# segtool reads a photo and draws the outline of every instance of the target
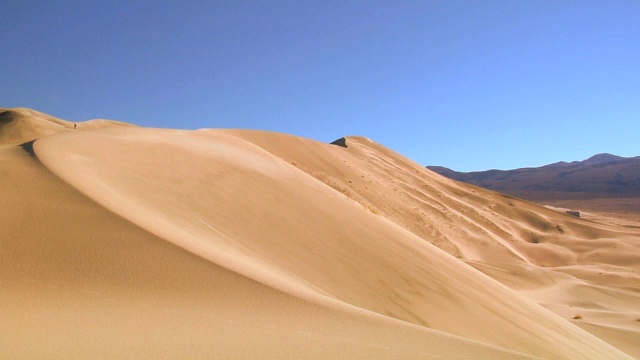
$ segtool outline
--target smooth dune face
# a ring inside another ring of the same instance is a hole
[[[0,262],[2,320],[0,324],[3,345],[0,349],[3,358],[217,358],[387,358],[391,357],[422,358],[427,355],[510,359],[527,357],[430,330],[379,317],[335,310],[293,297],[228,270],[172,245],[98,205],[59,179],[20,148],[0,151],[1,165],[10,164],[11,175],[2,177],[2,187],[11,186],[12,191],[4,193],[3,204],[12,206],[12,211],[3,211]]]
[[[11,357],[160,357],[279,358],[482,358],[615,359],[628,357],[612,345],[633,352],[637,303],[637,258],[627,252],[637,250],[639,235],[610,225],[590,223],[487,191],[454,183],[365,138],[347,138],[343,147],[275,133],[226,130],[177,131],[117,126],[64,132],[40,138],[33,144],[34,156],[19,146],[0,149],[3,192],[0,285],[7,290],[0,300],[3,310],[0,332],[12,344],[0,352]],[[569,309],[580,297],[585,331],[571,323]],[[605,271],[612,282],[605,285],[594,271]],[[598,318],[594,303],[606,310]],[[624,253],[609,249],[611,245],[623,247]]]
[[[392,220],[417,235],[579,326],[618,346],[636,357],[640,357],[640,342],[629,339],[640,339],[640,277],[640,224],[612,218],[607,219],[586,213],[579,219],[517,199],[461,183],[457,183],[424,169],[418,164],[366,138],[350,137],[342,141],[348,148],[333,146],[331,156],[324,156],[324,145],[319,152],[312,141],[282,134],[245,131],[231,131],[236,135],[256,143],[360,203],[367,209]]]

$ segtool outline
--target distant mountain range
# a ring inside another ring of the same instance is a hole
[[[428,166],[429,169],[447,177],[493,190],[535,201],[548,200],[577,199],[631,198],[640,197],[640,156],[627,158],[605,153],[596,155],[583,161],[565,162],[559,162],[535,168],[523,168],[511,170],[492,170],[473,172],[458,172],[445,167],[437,166]]]

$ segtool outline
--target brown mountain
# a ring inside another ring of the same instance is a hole
[[[458,172],[441,166],[427,166],[432,170],[449,178],[534,201],[558,205],[573,206],[577,205],[597,210],[618,211],[629,211],[640,212],[640,156],[627,158],[605,153],[598,154],[583,161],[565,162],[560,162],[534,168],[523,168],[511,170],[491,170],[475,172]]]

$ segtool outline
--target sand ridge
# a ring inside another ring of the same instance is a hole
[[[232,272],[172,245],[105,209],[59,179],[19,147],[0,150],[1,164],[11,163],[11,176],[3,178],[2,186],[11,184],[13,191],[3,196],[4,204],[21,204],[0,219],[3,230],[0,275],[2,318],[0,327],[3,343],[0,352],[4,358],[143,358],[152,357],[175,358],[255,358],[258,354],[263,358],[303,357],[308,358],[387,358],[391,357],[414,358],[435,357],[524,358],[528,357],[434,331],[387,320],[332,310],[287,295]],[[46,195],[50,201],[40,201]]]
[[[59,119],[54,117],[31,109],[23,108],[0,108],[0,147],[5,146],[13,146],[22,144],[43,137],[55,134],[77,130],[83,130],[107,127],[133,127],[134,125],[118,121],[101,119],[97,119],[76,123]]]
[[[308,140],[280,134],[245,131],[232,131],[237,135],[257,143],[362,204],[364,208],[390,219],[435,245],[531,298],[578,325],[590,330],[596,327],[606,328],[611,340],[616,341],[615,333],[624,338],[637,337],[640,332],[640,302],[638,298],[640,254],[637,228],[626,223],[609,224],[597,218],[580,219],[521,200],[450,180],[425,169],[420,165],[366,138],[348,137],[331,150],[336,161],[327,161],[302,143],[312,143]],[[573,288],[591,288],[589,295],[597,305],[581,306],[584,292],[573,292]],[[585,316],[581,319],[572,318],[594,309],[607,309],[597,317]],[[626,342],[624,349],[640,357],[640,349],[631,342]],[[546,297],[557,292],[564,294],[561,301],[548,302]],[[532,293],[525,290],[543,288],[548,291]],[[614,300],[620,297],[627,299],[621,302]]]
[[[185,131],[116,127],[50,135],[34,142],[35,158],[19,147],[0,149],[5,160],[3,185],[18,186],[7,202],[19,210],[1,225],[11,233],[3,237],[3,286],[15,295],[0,300],[10,309],[10,321],[0,331],[9,335],[18,323],[28,324],[11,337],[15,345],[6,354],[29,355],[27,333],[47,318],[55,321],[37,332],[42,355],[55,354],[59,357],[104,354],[137,357],[154,353],[175,356],[252,358],[259,354],[269,357],[396,358],[508,358],[532,356],[543,358],[627,358],[621,352],[570,323],[564,312],[573,299],[562,292],[582,280],[588,293],[596,286],[585,282],[583,255],[593,251],[583,239],[633,245],[633,235],[621,234],[616,226],[578,221],[548,209],[448,181],[366,138],[346,138],[347,148],[276,133],[227,130]],[[623,253],[621,265],[613,252],[595,266],[619,277],[617,305],[618,324],[605,315],[598,324],[614,324],[613,331],[595,330],[596,334],[620,340],[614,345],[634,349],[627,339],[635,330],[620,314],[633,312],[635,259]],[[559,252],[552,269],[540,265],[546,252]],[[66,337],[55,336],[58,346],[47,339],[59,329],[75,329]],[[533,246],[558,236],[558,242],[540,252]],[[531,232],[543,239],[536,244],[528,241]],[[31,217],[42,219],[34,226],[24,222]],[[615,297],[610,287],[602,291]],[[173,325],[183,333],[174,335]]]

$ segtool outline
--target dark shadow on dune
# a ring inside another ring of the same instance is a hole
[[[34,157],[37,157],[34,150],[33,145],[33,143],[37,140],[33,140],[28,142],[27,142],[20,145],[23,149],[25,151]]]
[[[5,110],[0,112],[0,126],[5,125],[11,122],[17,118],[17,116],[15,112],[10,110]]]
[[[342,146],[340,147],[348,148],[347,141],[347,139],[343,137],[341,138],[336,140],[330,143],[333,145]]]

